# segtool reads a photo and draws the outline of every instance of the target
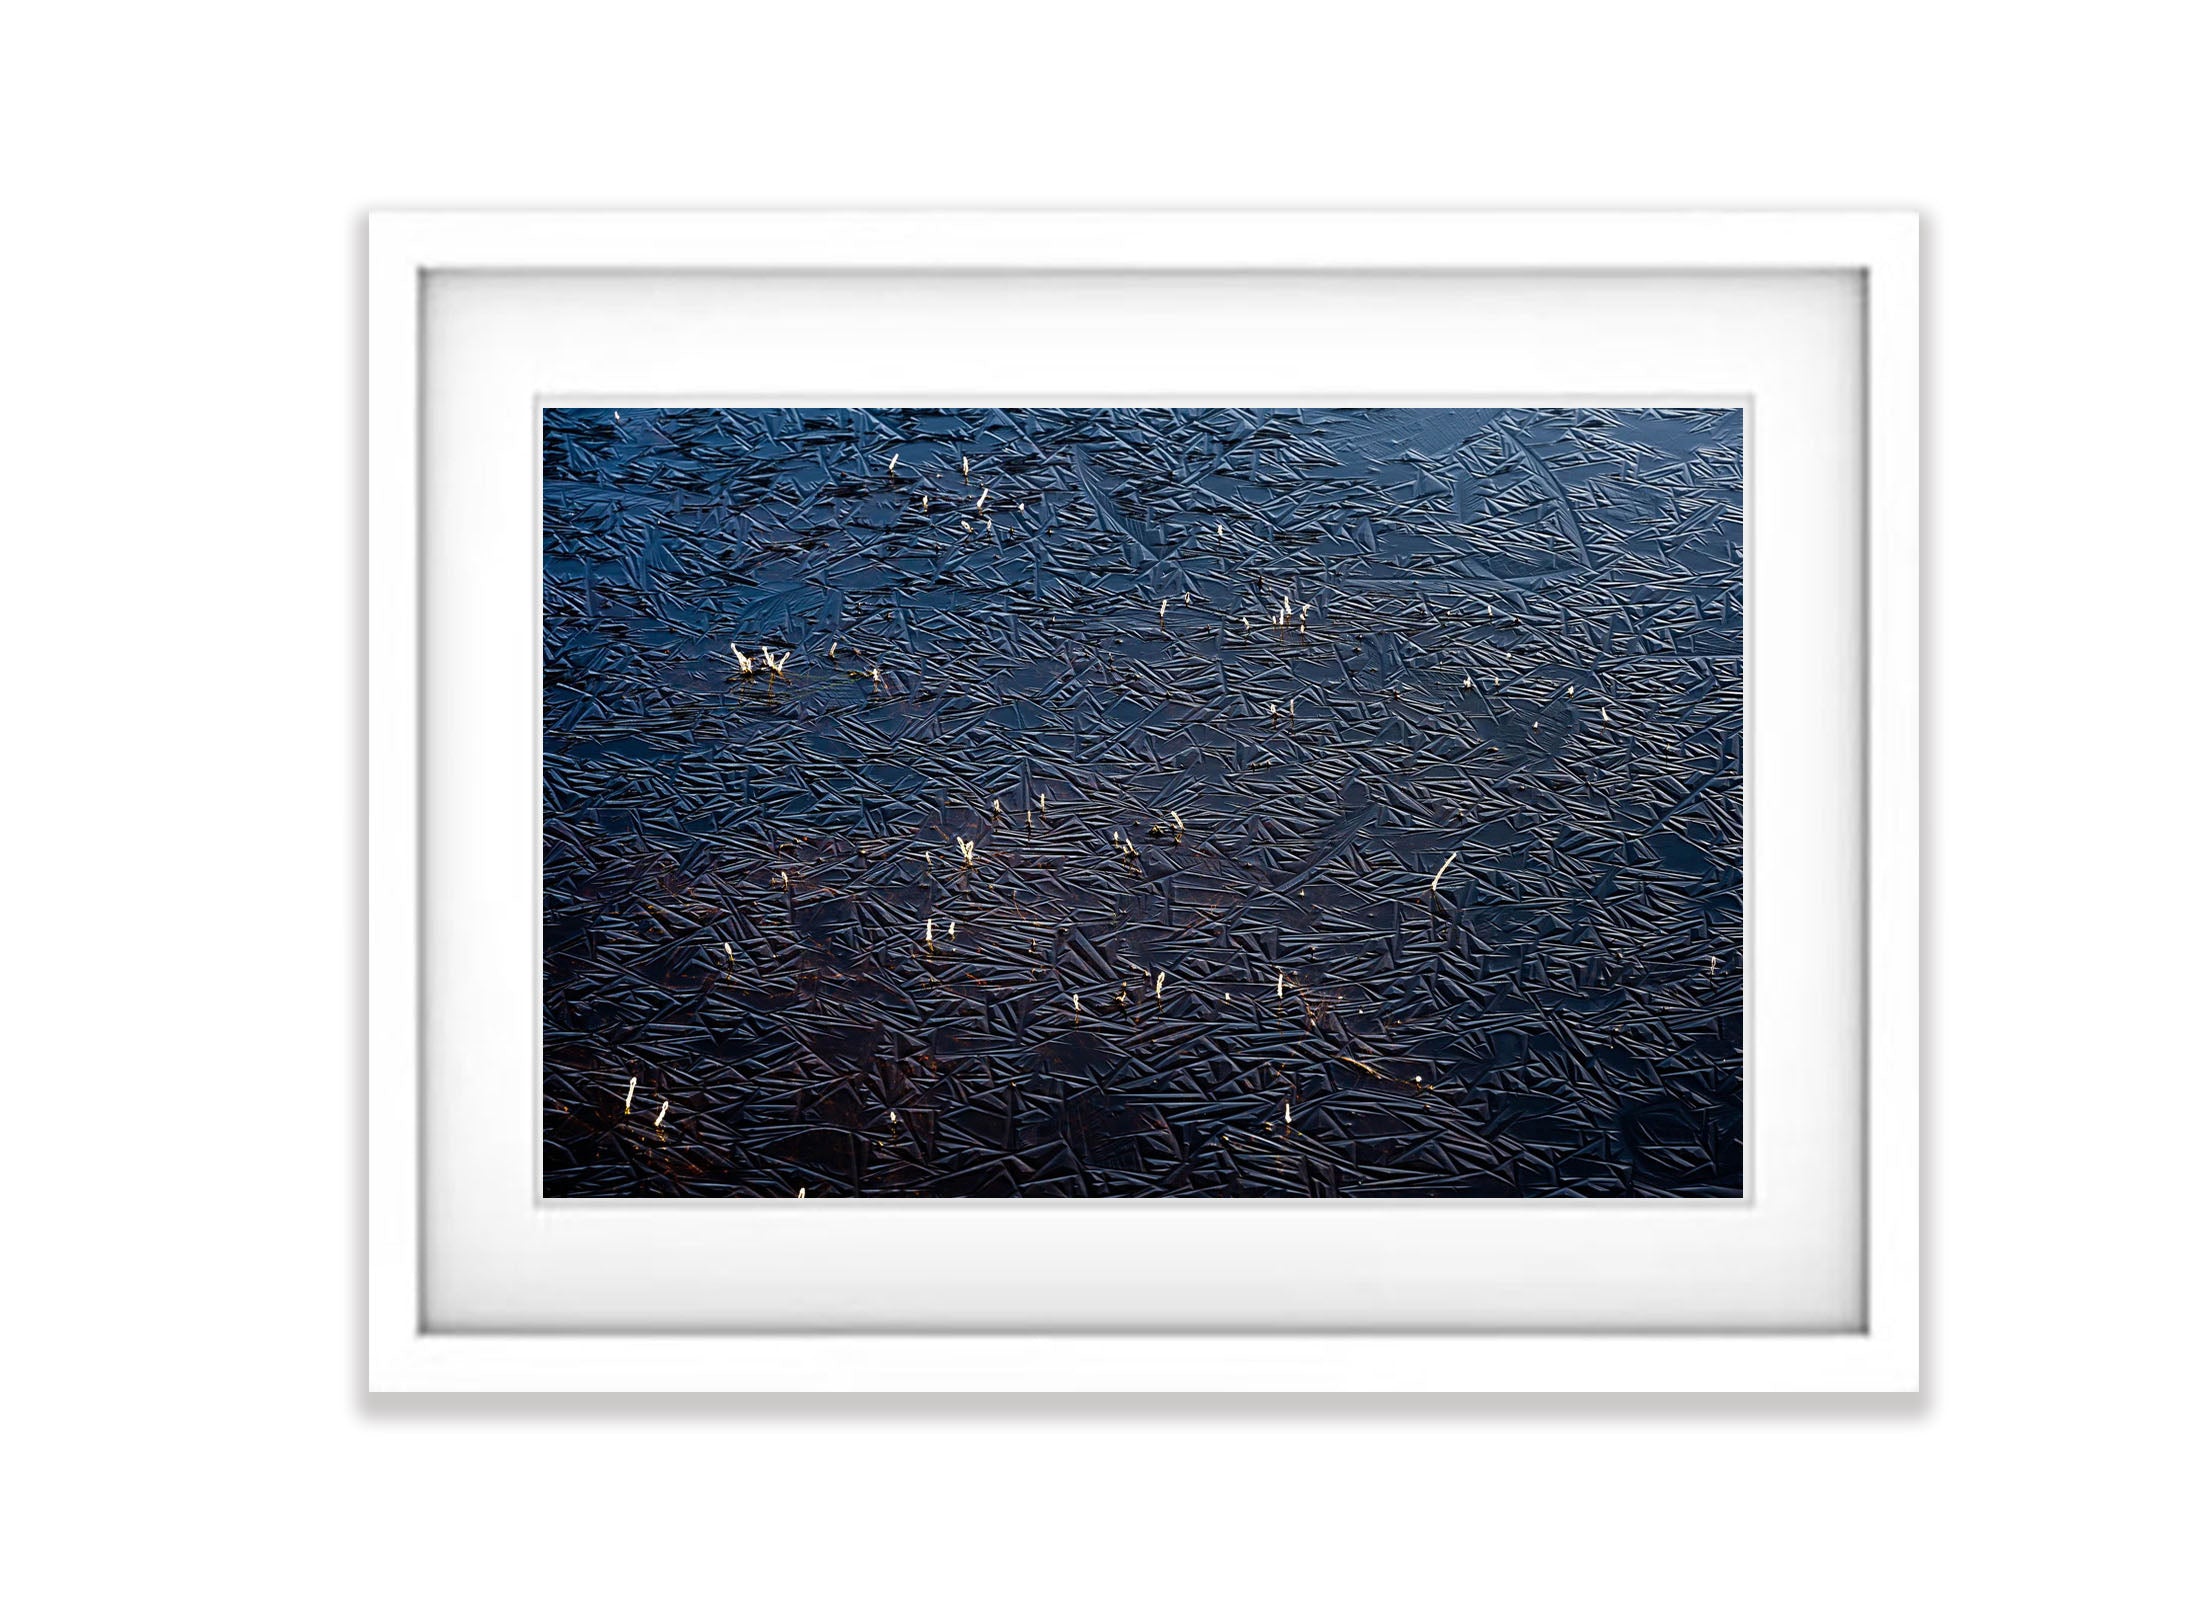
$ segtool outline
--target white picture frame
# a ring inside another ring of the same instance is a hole
[[[369,716],[368,1383],[384,1390],[1903,1391],[1919,1383],[1917,223],[1909,213],[650,213],[383,213],[369,227]],[[1861,288],[1863,724],[1862,1044],[1861,1313],[1855,1328],[1804,1332],[1680,1324],[1628,1331],[1501,1329],[1351,1331],[1286,1323],[1188,1331],[1048,1326],[941,1332],[875,1322],[718,1332],[594,1320],[570,1330],[435,1326],[429,1315],[423,1058],[424,767],[423,588],[424,307],[434,274],[841,274],[894,273],[1641,275],[1831,273],[1853,275]]]

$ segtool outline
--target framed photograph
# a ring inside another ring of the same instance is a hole
[[[1042,213],[379,214],[370,221],[369,1385],[387,1390],[1902,1390],[1917,1386],[1917,225],[1908,214]]]

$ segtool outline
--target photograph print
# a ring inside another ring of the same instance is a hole
[[[1743,412],[1736,408],[547,408],[543,412],[543,1194],[555,1198],[1699,1198],[1743,1195]]]

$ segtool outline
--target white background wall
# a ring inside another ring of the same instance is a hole
[[[0,768],[0,1054],[6,1061],[6,1555],[14,1592],[975,1594],[1434,1591],[1661,1594],[2163,1593],[2191,1582],[2171,1521],[2190,1517],[2194,1041],[2172,1019],[2192,990],[2188,665],[2193,637],[2189,52],[2171,37],[2172,7],[1692,6],[650,6],[26,7],[10,17],[0,104],[6,345],[0,352],[0,634],[8,725]],[[829,202],[1916,205],[1929,216],[1929,1378],[1920,1401],[1612,1399],[1133,1402],[365,1401],[359,1374],[358,798],[361,211],[379,205]]]

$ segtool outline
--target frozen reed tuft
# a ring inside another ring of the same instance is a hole
[[[730,647],[742,677],[751,676],[754,670],[754,660],[735,643]]]
[[[974,842],[957,837],[956,843],[966,866],[974,865],[975,859],[975,847]]]

